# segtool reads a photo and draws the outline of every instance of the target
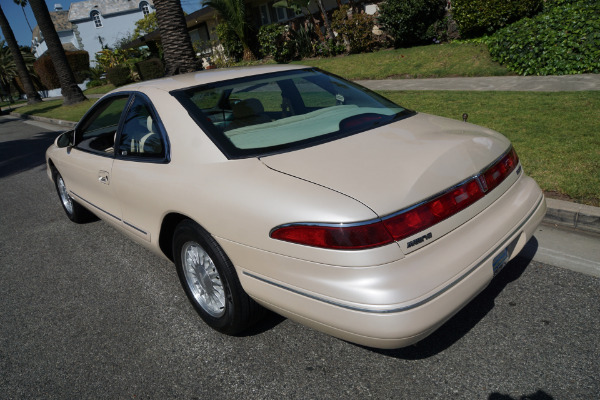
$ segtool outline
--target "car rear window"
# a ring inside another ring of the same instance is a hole
[[[306,69],[259,75],[171,92],[186,108],[195,120],[229,158],[257,156],[299,149],[378,127],[413,113],[364,88],[316,69]]]

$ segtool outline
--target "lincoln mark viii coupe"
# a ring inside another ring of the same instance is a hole
[[[473,299],[524,246],[544,216],[546,204],[538,185],[524,173],[512,143],[497,132],[460,121],[410,111],[364,88],[316,69],[298,66],[267,66],[254,68],[212,70],[139,83],[116,89],[98,101],[72,131],[63,133],[47,151],[47,168],[68,218],[81,223],[94,214],[150,250],[173,261],[184,290],[202,319],[215,330],[234,335],[243,332],[262,315],[263,307],[344,340],[379,348],[395,348],[410,345],[427,336]]]

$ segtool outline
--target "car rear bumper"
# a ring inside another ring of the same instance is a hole
[[[426,337],[456,313],[487,286],[494,276],[493,260],[503,253],[507,260],[514,258],[532,236],[545,214],[546,204],[540,189],[531,178],[523,176],[491,206],[449,234],[397,261],[388,264],[362,268],[351,268],[314,263],[250,248],[217,238],[236,266],[242,285],[248,294],[266,307],[289,318],[342,339],[368,346],[380,348],[397,348],[412,344]],[[452,276],[440,283],[432,277],[452,269]]]

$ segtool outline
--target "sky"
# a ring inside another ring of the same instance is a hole
[[[19,44],[25,46],[31,46],[32,33],[27,23],[21,7],[15,4],[13,0],[0,0],[0,4],[9,22]],[[181,0],[183,9],[188,13],[195,11],[201,7],[201,0]],[[68,10],[71,3],[79,1],[76,0],[72,1],[64,0],[46,0],[46,4],[49,10],[53,12],[55,4],[61,4],[64,10]],[[37,25],[36,21],[29,5],[24,8],[32,30]],[[4,38],[0,31],[0,36],[3,40]]]

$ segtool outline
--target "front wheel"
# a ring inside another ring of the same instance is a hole
[[[192,220],[185,220],[178,225],[175,231],[173,239],[173,247],[175,263],[180,281],[189,299],[200,316],[210,327],[225,334],[234,335],[241,333],[257,321],[261,313],[261,307],[248,296],[242,288],[232,263],[219,245],[210,234]]]
[[[78,223],[82,223],[90,221],[94,219],[93,214],[72,199],[68,192],[66,185],[60,173],[56,171],[54,174],[54,180],[56,189],[63,208],[68,218],[72,221]]]

